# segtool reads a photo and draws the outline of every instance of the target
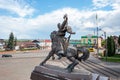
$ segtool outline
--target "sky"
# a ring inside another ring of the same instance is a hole
[[[50,39],[50,33],[55,30],[58,30],[57,25],[58,23],[62,23],[64,14],[67,14],[68,16],[68,25],[71,26],[71,27],[76,34],[71,37],[73,39],[80,39],[81,37],[89,34],[96,35],[97,26],[100,30],[101,29],[99,32],[99,36],[101,36],[105,31],[107,34],[107,36],[114,35],[118,36],[119,34],[120,36],[120,21],[119,23],[120,17],[120,0],[0,0],[0,38],[3,39],[8,39],[11,32],[13,32],[14,36],[18,39]],[[66,35],[66,36],[67,37],[69,34]]]

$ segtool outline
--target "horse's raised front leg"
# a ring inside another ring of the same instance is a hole
[[[45,64],[47,60],[49,60],[52,55],[53,57],[54,52],[52,51],[50,51],[48,55],[45,59],[45,60],[40,63],[40,65],[44,65]]]

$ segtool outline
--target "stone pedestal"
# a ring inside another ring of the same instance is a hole
[[[70,73],[66,72],[68,71],[63,68],[57,66],[49,65],[45,65],[43,66],[36,66],[32,73],[31,74],[31,78],[30,76],[31,80],[92,80],[92,74],[90,72],[83,70],[74,69],[74,71]]]

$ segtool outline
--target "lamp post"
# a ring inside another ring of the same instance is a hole
[[[101,30],[98,26],[97,29],[97,56],[99,53],[99,42],[98,44],[99,40],[99,31]]]

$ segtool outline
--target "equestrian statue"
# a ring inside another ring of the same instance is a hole
[[[56,31],[51,32],[50,36],[52,44],[51,46],[51,50],[48,55],[45,59],[46,60],[43,60],[40,64],[42,67],[46,62],[47,61],[52,57],[54,60],[54,55],[55,53],[58,57],[58,59],[61,59],[62,57],[66,57],[68,60],[72,62],[72,63],[67,66],[67,68],[66,68],[69,73],[73,71],[74,67],[78,64],[79,64],[79,62],[87,60],[89,57],[89,50],[84,47],[77,47],[71,46],[69,45],[69,41],[71,37],[72,34],[74,34],[76,33],[72,31],[72,29],[68,24],[68,17],[66,13],[63,17],[64,20],[62,24],[58,23],[57,26],[58,26],[58,30]],[[69,36],[67,39],[65,36],[67,32],[69,35]],[[82,53],[84,54],[80,56],[80,53]]]

